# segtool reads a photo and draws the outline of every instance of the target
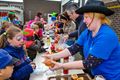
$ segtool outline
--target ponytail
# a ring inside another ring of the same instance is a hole
[[[5,31],[4,33],[0,35],[0,48],[4,48],[6,46],[7,42],[7,35]]]
[[[17,33],[21,32],[21,29],[17,27],[13,26],[10,26],[6,31],[5,33],[4,31],[4,33],[0,35],[0,48],[2,48],[6,47],[7,43],[8,45],[8,40],[6,39],[13,39],[13,38]]]
[[[110,25],[111,25],[111,20],[109,20],[106,16],[105,18],[101,20],[102,25],[104,23]]]
[[[110,25],[111,24],[111,20],[107,18],[104,14],[96,13],[95,12],[95,16],[100,19],[101,19],[101,24],[105,24]]]

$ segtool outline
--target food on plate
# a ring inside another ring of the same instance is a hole
[[[71,76],[73,80],[77,80],[78,79],[78,75],[76,74],[72,74]]]
[[[79,77],[79,78],[76,79],[78,80],[84,80],[84,78],[83,77]]]
[[[45,59],[45,61],[43,62],[46,66],[50,67],[54,67],[54,65],[51,61],[51,59]]]

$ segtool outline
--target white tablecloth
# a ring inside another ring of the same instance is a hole
[[[38,75],[32,73],[30,77],[30,80],[48,80],[48,77],[57,75],[55,73],[57,72],[55,72],[48,74],[42,73]],[[41,54],[38,53],[34,61],[35,62],[37,66],[41,66],[42,65],[43,67],[47,67],[45,65],[41,64],[43,61],[43,57],[42,59]],[[84,73],[83,70],[69,70],[69,74],[73,74]],[[65,74],[60,74],[63,75]],[[71,59],[72,59],[72,58],[71,57]]]

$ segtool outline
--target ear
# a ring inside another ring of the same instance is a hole
[[[11,43],[11,39],[8,38],[7,40],[10,44]]]
[[[2,70],[0,68],[0,76],[2,76]]]

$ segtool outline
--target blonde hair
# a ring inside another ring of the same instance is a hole
[[[110,25],[111,24],[111,20],[107,18],[104,14],[98,13],[94,13],[91,12],[87,14],[92,18],[93,18],[93,13],[94,15],[94,17],[100,19],[101,19],[101,24],[105,24]]]
[[[39,29],[39,26],[37,24],[33,24],[32,27],[32,29]]]
[[[17,33],[21,32],[21,29],[17,27],[12,25],[13,26],[10,26],[7,30],[7,31],[0,35],[0,48],[4,48],[7,44],[7,39],[10,38],[8,39],[13,39],[13,38]]]

